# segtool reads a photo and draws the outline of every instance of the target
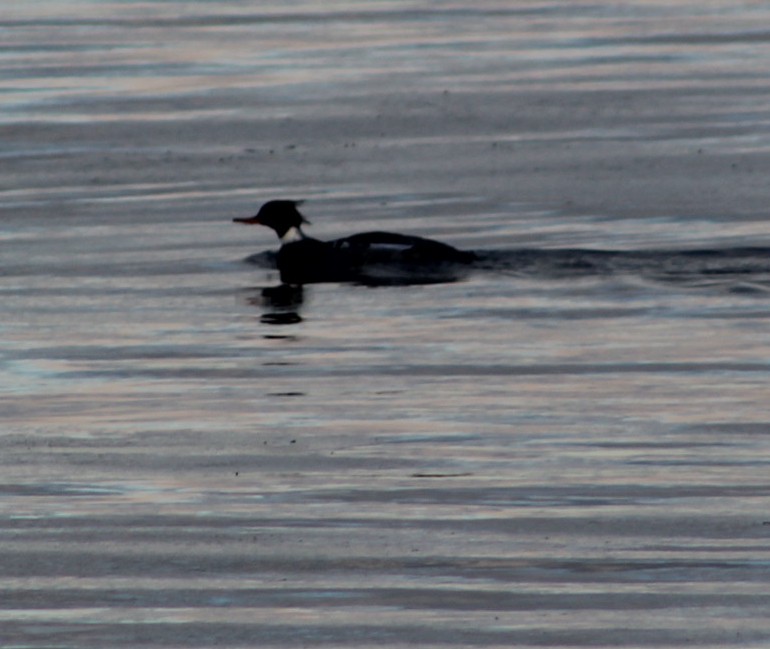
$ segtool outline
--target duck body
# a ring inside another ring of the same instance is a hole
[[[379,231],[362,233],[327,242],[308,237],[302,231],[301,226],[308,221],[297,211],[298,201],[278,200],[265,203],[255,217],[233,219],[237,222],[264,225],[273,229],[283,242],[275,260],[283,283],[298,284],[326,282],[354,282],[366,284],[411,284],[443,282],[458,279],[458,269],[469,264],[477,258],[474,253],[457,249],[447,244],[416,236]]]

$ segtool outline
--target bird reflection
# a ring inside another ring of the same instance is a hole
[[[304,291],[302,285],[281,284],[273,287],[267,287],[254,289],[254,293],[247,299],[248,303],[264,311],[259,319],[262,323],[274,325],[288,325],[302,322],[302,318],[298,312],[304,301]]]

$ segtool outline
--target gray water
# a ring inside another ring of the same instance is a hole
[[[0,645],[4,647],[391,647],[766,646],[770,641],[770,483],[767,472],[770,453],[770,237],[767,232],[767,173],[770,168],[770,9],[765,3],[707,2],[266,2],[48,2],[5,5],[0,19],[1,257]],[[279,277],[266,261],[277,243],[269,230],[231,224],[271,198],[304,198],[310,233],[323,239],[376,228],[429,236],[478,253],[480,261],[462,281],[419,286],[310,285],[288,305],[264,298]]]

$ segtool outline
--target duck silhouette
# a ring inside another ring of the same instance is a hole
[[[271,200],[263,205],[255,216],[232,219],[238,223],[263,225],[274,230],[282,244],[276,256],[276,261],[282,283],[301,284],[327,282],[353,282],[371,285],[402,284],[422,284],[455,281],[462,276],[462,270],[478,258],[474,252],[459,250],[445,243],[421,237],[381,231],[366,232],[330,241],[324,241],[306,236],[301,227],[309,222],[297,209],[304,201],[292,200]]]

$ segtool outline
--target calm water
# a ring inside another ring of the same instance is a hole
[[[0,21],[1,222],[0,644],[4,647],[391,647],[766,646],[770,640],[770,405],[770,237],[767,230],[767,179],[770,169],[769,6],[758,2],[333,2],[84,2],[51,0],[5,6]],[[479,252],[481,262],[462,282],[406,287],[310,286],[288,303],[272,303],[262,295],[278,278],[260,253],[277,247],[271,232],[230,223],[274,197],[305,198],[310,232],[324,239],[373,228],[427,235]]]

